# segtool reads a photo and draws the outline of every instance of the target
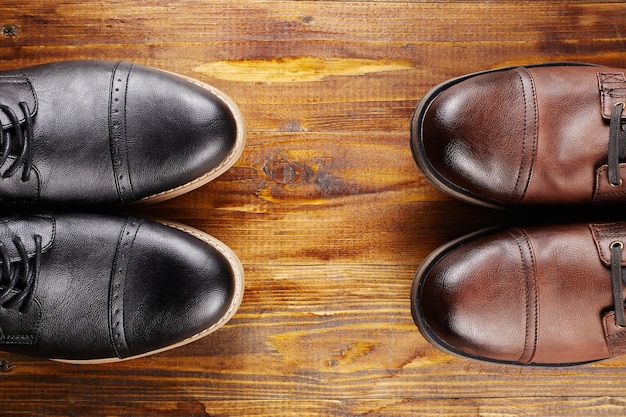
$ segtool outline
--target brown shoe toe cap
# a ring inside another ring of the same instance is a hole
[[[424,160],[423,164],[433,177],[457,196],[500,204],[519,203],[528,184],[534,149],[535,104],[529,77],[524,67],[512,70],[483,73],[451,84],[437,95],[426,98],[429,102],[423,114],[416,135],[420,140],[421,153],[418,157]]]

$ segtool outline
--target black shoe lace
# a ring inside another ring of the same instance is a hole
[[[609,139],[608,154],[608,178],[611,186],[618,187],[622,185],[622,180],[619,171],[619,161],[626,159],[626,145],[624,139],[624,126],[622,123],[622,116],[626,103],[620,102],[614,105],[611,113]]]
[[[21,179],[25,182],[29,180],[32,167],[32,150],[33,130],[33,123],[28,105],[24,102],[19,103],[21,111],[24,115],[24,122],[22,126],[16,113],[12,108],[4,104],[0,104],[0,111],[8,117],[11,123],[11,127],[6,129],[0,125],[0,166],[4,165],[11,153],[16,154],[17,158],[15,160],[2,175],[5,178],[13,176],[20,166],[23,166]]]
[[[1,273],[0,278],[0,307],[8,309],[15,308],[19,308],[23,312],[27,312],[32,303],[35,286],[38,277],[42,247],[42,237],[39,235],[35,235],[35,254],[30,260],[27,251],[23,242],[19,237],[13,238],[13,243],[17,249],[20,259],[16,261],[12,261],[5,245],[0,241],[0,259],[1,263],[0,268]]]

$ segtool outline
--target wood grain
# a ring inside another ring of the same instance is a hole
[[[204,230],[228,244],[241,257],[246,273],[246,290],[241,308],[228,325],[203,340],[169,352],[120,364],[75,366],[0,352],[0,416],[384,416],[612,416],[626,413],[626,358],[566,369],[501,367],[459,359],[438,351],[421,337],[410,315],[409,289],[415,269],[431,251],[454,237],[491,225],[527,221],[524,215],[475,208],[453,200],[432,187],[415,167],[409,147],[409,120],[420,97],[433,86],[454,76],[495,67],[550,61],[580,61],[626,67],[626,7],[619,1],[214,1],[29,1],[0,5],[0,70],[66,59],[123,59],[178,72],[219,87],[239,104],[247,125],[247,146],[237,165],[212,183],[173,200],[137,210],[138,214],[173,219]],[[545,211],[541,220],[577,218],[580,212]]]

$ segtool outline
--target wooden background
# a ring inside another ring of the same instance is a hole
[[[141,210],[141,214],[162,216],[197,227],[221,239],[238,254],[246,270],[246,290],[242,306],[227,326],[199,342],[153,357],[109,365],[69,365],[0,352],[0,416],[613,416],[626,414],[626,357],[574,369],[514,368],[459,360],[436,350],[421,337],[410,315],[409,291],[414,272],[429,252],[454,237],[492,224],[519,220],[518,215],[468,206],[443,195],[427,183],[414,164],[409,147],[409,118],[420,97],[435,84],[462,74],[506,65],[556,61],[580,61],[626,67],[626,4],[608,1],[199,1],[118,1],[4,0],[0,6],[0,70],[66,59],[123,59],[188,75],[221,88],[239,104],[247,124],[247,146],[239,162],[218,180],[180,198]]]

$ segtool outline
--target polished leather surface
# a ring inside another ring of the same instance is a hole
[[[501,69],[463,76],[433,88],[422,100],[416,109],[412,127],[412,148],[418,165],[435,185],[454,196],[473,203],[492,206],[503,206],[523,204],[584,204],[602,202],[626,201],[626,180],[621,187],[610,187],[606,178],[610,108],[626,98],[626,82],[623,69],[580,64],[542,65]],[[619,171],[625,170],[626,166],[622,163]]]
[[[223,98],[198,83],[170,73],[132,63],[100,61],[66,61],[0,72],[0,103],[9,107],[19,119],[20,131],[26,131],[26,117],[19,103],[26,102],[32,118],[33,136],[30,141],[32,156],[31,176],[26,182],[22,177],[22,165],[14,175],[0,177],[0,198],[4,202],[107,204],[125,203],[150,197],[186,185],[215,169],[241,145],[241,122]],[[5,110],[0,112],[0,121],[6,134],[12,141],[9,158],[0,168],[0,173],[5,174],[19,154],[16,128]]]
[[[12,307],[6,305],[11,297],[0,300],[0,350],[47,358],[76,361],[125,359],[139,356],[169,347],[205,331],[226,318],[237,303],[236,297],[237,273],[232,262],[218,246],[208,244],[186,232],[149,220],[139,218],[96,214],[24,214],[0,220],[0,241],[11,255],[11,275],[23,273],[14,242],[17,236],[24,243],[31,265],[35,256],[34,235],[41,236],[40,265],[30,307],[23,303]],[[5,273],[0,280],[0,295],[8,285],[9,277]],[[24,286],[21,282],[10,292],[9,296],[17,296]]]
[[[612,293],[609,248],[613,241],[626,242],[626,222],[619,223],[546,225],[479,232],[449,243],[433,253],[422,265],[416,275],[412,291],[412,310],[415,321],[423,335],[436,346],[449,353],[471,359],[520,365],[536,364],[558,366],[577,364],[605,359],[626,353],[626,329],[617,327],[615,323]]]

